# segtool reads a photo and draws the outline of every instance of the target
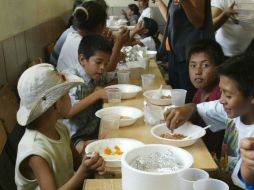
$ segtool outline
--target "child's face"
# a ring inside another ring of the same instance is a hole
[[[86,73],[93,79],[95,80],[99,80],[105,71],[106,67],[107,63],[108,64],[110,57],[110,56],[108,53],[100,51],[97,52],[87,60],[83,55],[80,55],[80,63],[83,67],[84,68]]]
[[[219,85],[221,90],[221,95],[220,100],[221,104],[223,104],[224,109],[229,117],[232,118],[240,116],[244,118],[244,117],[248,117],[249,118],[248,116],[253,117],[251,114],[253,109],[254,101],[253,97],[246,98],[238,88],[236,81],[235,81],[230,78],[226,76],[221,75],[220,77],[220,81]]]
[[[192,83],[195,87],[196,88],[205,89],[203,90],[208,89],[214,86],[218,79],[217,73],[213,61],[208,54],[204,53],[205,52],[201,52],[199,53],[195,53],[191,55],[189,63],[189,73],[190,79]]]
[[[56,103],[57,104],[57,108],[60,118],[63,118],[67,117],[69,112],[71,108],[71,103],[70,98],[68,93],[67,93],[61,97]]]
[[[133,11],[129,8],[127,10],[127,15],[130,16],[134,15]]]
[[[144,9],[148,6],[148,0],[138,0],[138,7],[143,10]]]

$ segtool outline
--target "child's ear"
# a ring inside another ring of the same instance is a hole
[[[79,63],[83,66],[85,66],[85,64],[87,61],[83,54],[80,54],[79,57]]]

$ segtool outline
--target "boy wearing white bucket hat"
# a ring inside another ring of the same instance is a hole
[[[91,158],[84,156],[82,160],[71,142],[67,128],[56,121],[67,116],[71,106],[68,91],[72,88],[83,83],[83,79],[74,75],[70,75],[58,73],[52,65],[43,63],[34,66],[26,70],[21,76],[18,82],[18,91],[20,98],[20,107],[17,113],[17,120],[19,124],[26,127],[25,133],[19,143],[15,171],[15,181],[18,189],[56,189],[60,187],[64,188],[75,189],[82,187],[83,181],[89,174],[91,169],[100,173],[104,173],[104,160],[95,152]]]

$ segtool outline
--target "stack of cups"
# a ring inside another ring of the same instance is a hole
[[[193,168],[189,168],[182,171],[178,174],[180,190],[229,190],[229,189],[228,185],[224,182],[216,179],[209,179],[209,174],[205,171],[201,169]]]

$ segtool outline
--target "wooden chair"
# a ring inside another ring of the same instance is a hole
[[[7,85],[3,85],[5,86],[0,87],[0,106],[1,104],[0,111],[0,119],[2,122],[2,124],[7,134],[10,134],[17,123],[16,116],[17,111],[19,106],[17,100],[16,96],[9,86]]]
[[[7,140],[7,135],[2,121],[0,121],[0,154],[1,156],[4,147]]]

